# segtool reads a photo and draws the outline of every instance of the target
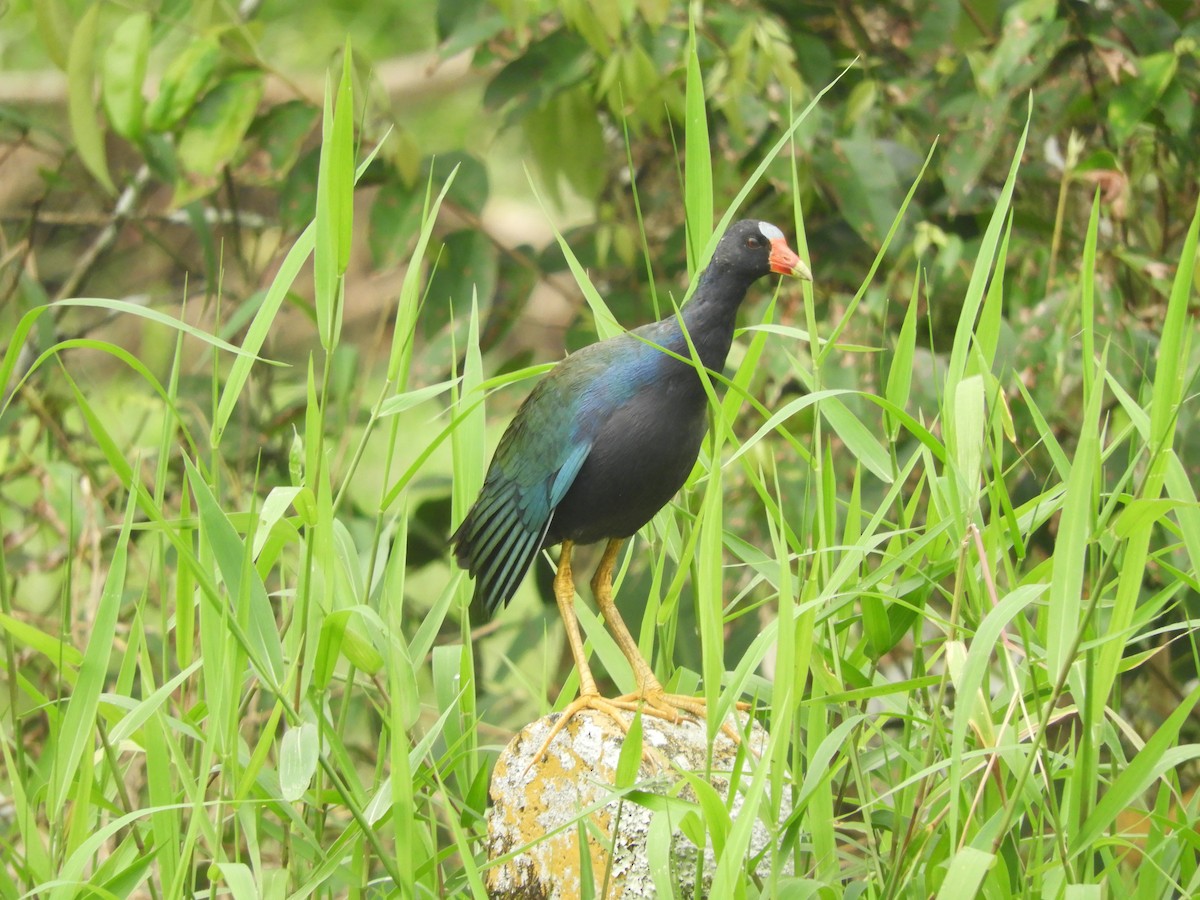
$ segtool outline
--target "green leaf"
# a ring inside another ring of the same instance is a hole
[[[104,54],[102,76],[102,98],[108,119],[114,130],[132,143],[140,140],[143,128],[143,112],[145,104],[142,92],[150,46],[151,19],[148,13],[140,12],[128,16],[116,29]]]
[[[376,193],[370,207],[367,237],[373,262],[381,268],[402,260],[412,239],[420,227],[423,209],[423,193],[406,186],[398,180],[389,180]]]
[[[115,188],[108,171],[103,130],[97,117],[94,90],[95,67],[94,58],[98,16],[101,4],[97,2],[89,6],[77,25],[71,39],[67,68],[68,90],[68,116],[76,149],[86,168],[108,192],[115,193]]]
[[[671,0],[635,0],[638,10],[645,22],[654,30],[667,22],[671,7]]]
[[[1138,124],[1145,120],[1174,77],[1178,67],[1178,58],[1173,51],[1168,50],[1140,58],[1136,75],[1122,82],[1112,94],[1108,106],[1108,119],[1114,130],[1114,137],[1118,144],[1124,142]]]
[[[209,34],[190,42],[184,50],[170,62],[160,81],[159,92],[146,111],[145,122],[147,128],[156,131],[166,131],[172,128],[192,111],[198,97],[208,88],[222,55],[221,47],[216,36]]]
[[[1152,451],[1159,452],[1172,446],[1180,414],[1180,406],[1185,396],[1185,383],[1188,378],[1188,343],[1195,332],[1196,319],[1190,308],[1194,292],[1194,273],[1197,261],[1197,249],[1200,244],[1200,202],[1198,202],[1181,250],[1178,266],[1172,284],[1166,313],[1162,323],[1162,336],[1156,356],[1156,370],[1152,385],[1150,446]]]
[[[984,97],[1011,97],[1014,93],[1026,90],[1036,76],[1043,71],[1066,35],[1066,23],[1054,16],[1054,5],[1038,0],[1013,4],[1006,11],[999,39],[989,53],[975,55],[973,68],[977,71],[976,82]]]
[[[1143,498],[1136,498],[1129,502],[1113,524],[1113,532],[1120,540],[1126,540],[1138,530],[1152,526],[1169,513],[1183,508],[1187,508],[1191,505],[1179,500],[1166,498],[1147,499]]]
[[[178,318],[173,317],[150,307],[126,301],[103,298],[67,298],[30,311],[26,316],[36,318],[43,312],[60,307],[80,307],[101,309],[133,316],[165,326],[220,350],[228,352],[240,357],[247,357],[251,362],[258,361],[274,365],[283,365],[260,358],[217,337],[204,330]]]
[[[887,233],[903,196],[896,170],[897,156],[906,164],[914,161],[910,153],[899,146],[863,136],[836,140],[826,153],[821,166],[837,199],[838,209],[849,225],[872,247],[876,247]]]
[[[297,163],[319,113],[311,103],[299,100],[292,100],[273,106],[264,114],[257,117],[247,133],[247,139],[252,145],[249,156],[254,156],[256,163],[262,158],[269,162],[269,169],[264,173],[255,172],[255,180],[269,182],[286,177]]]
[[[437,31],[440,43],[440,52],[446,57],[485,44],[508,25],[502,12],[491,10],[492,4],[479,0],[441,0],[436,4],[437,16]]]
[[[892,220],[890,227],[880,243],[865,279],[852,300],[845,308],[838,322],[823,343],[814,364],[819,368],[836,345],[840,336],[855,316],[856,311],[903,222],[909,206],[913,200],[937,148],[937,141],[935,140],[903,200],[900,204]],[[810,331],[816,332],[816,324],[811,320],[808,325]],[[807,245],[800,248],[807,254]],[[811,287],[805,287],[806,294],[811,291]],[[811,302],[805,307],[811,308]]]
[[[699,624],[703,678],[707,708],[711,711],[717,709],[721,685],[721,675],[724,670],[724,623],[721,615],[724,595],[722,557],[722,480],[720,467],[714,467],[704,491],[694,572],[696,600]],[[706,722],[710,741],[715,738],[721,720],[711,715]],[[713,833],[714,848],[719,836]],[[720,836],[723,845],[724,830]]]
[[[344,275],[350,260],[353,229],[353,194],[355,182],[354,147],[354,110],[352,90],[353,79],[351,47],[347,38],[331,136],[330,198],[331,210],[335,215],[334,221],[337,252],[337,272],[339,276]]]
[[[373,675],[382,670],[383,658],[367,638],[355,630],[355,623],[365,619],[368,627],[382,633],[374,616],[366,607],[357,606],[331,612],[322,620],[312,676],[314,686],[320,690],[326,689],[331,681],[340,659],[344,658],[361,670]]]
[[[223,862],[213,866],[214,883],[224,882],[234,900],[259,900],[259,891],[250,867],[241,863]]]
[[[446,720],[442,730],[447,746],[461,748],[469,737],[464,731],[468,722],[463,715],[464,695],[468,688],[461,676],[464,653],[470,653],[467,648],[459,644],[436,646],[433,650],[432,678],[435,700],[438,709],[449,709],[454,712]],[[464,757],[459,757],[460,769],[466,762]]]
[[[113,727],[109,735],[109,740],[115,745],[130,737],[143,727],[150,718],[176,695],[176,691],[203,665],[203,660],[196,660],[160,686],[151,694],[137,701],[128,714]]]
[[[948,142],[944,156],[941,160],[940,173],[945,184],[952,214],[961,206],[972,207],[976,199],[971,196],[991,164],[1003,138],[1008,134],[1008,121],[1011,102],[1007,94],[986,98],[972,98],[969,116],[959,124],[960,133],[971,137]],[[981,202],[985,212],[987,207]]]
[[[49,660],[57,665],[62,663],[66,669],[64,676],[70,681],[69,669],[80,665],[84,656],[73,646],[36,628],[32,625],[4,613],[0,612],[0,630],[6,631],[20,646],[42,654]]]
[[[253,119],[263,93],[263,75],[256,71],[241,71],[228,76],[204,96],[189,117],[179,141],[177,157],[183,168],[188,172],[206,179],[214,178],[235,156]]]
[[[484,104],[493,110],[511,105],[506,119],[509,124],[527,114],[529,110],[539,107],[555,94],[580,82],[594,65],[594,59],[585,41],[565,28],[560,28],[544,38],[529,45],[525,51],[504,67],[488,85],[484,94]]]
[[[453,385],[450,401],[457,425],[451,433],[451,456],[455,475],[450,491],[451,510],[454,521],[462,521],[482,486],[487,459],[485,446],[486,416],[483,400],[485,393],[481,385],[483,378],[482,353],[479,338],[479,312],[477,304],[473,303],[470,312],[465,350],[462,355],[461,385]],[[469,610],[471,602],[470,588],[463,581],[456,586],[460,608]],[[444,530],[439,529],[437,534],[439,545]],[[445,551],[439,547],[439,555]]]
[[[576,824],[576,845],[579,853],[577,882],[580,897],[593,898],[597,896],[592,857],[590,851],[590,845],[587,819],[581,818]]]
[[[31,5],[41,45],[54,65],[61,69],[65,70],[68,64],[71,35],[71,11],[66,0],[42,0]]]
[[[693,840],[707,832],[708,838],[711,842],[714,854],[719,858],[723,850],[733,823],[724,801],[713,785],[706,780],[682,769],[679,773],[692,789],[698,800],[702,817],[701,821],[703,828],[689,837]],[[697,846],[704,847],[704,841],[697,841]]]
[[[427,334],[432,334],[452,321],[463,322],[469,317],[472,297],[477,294],[482,305],[488,306],[497,290],[498,252],[494,243],[487,235],[475,229],[464,229],[447,235],[435,269],[431,274],[423,307],[422,324]]]
[[[958,900],[976,896],[979,888],[995,860],[995,855],[970,846],[966,846],[959,849],[950,860],[950,865],[945,878],[937,895],[938,900]]]
[[[394,415],[412,408],[440,395],[456,385],[462,380],[461,376],[456,378],[412,390],[390,397],[381,404],[378,411],[378,417]]]
[[[985,676],[993,664],[1001,636],[1013,618],[1046,592],[1047,586],[1043,584],[1027,584],[1016,588],[989,611],[977,629],[961,667],[958,671],[954,683],[959,702],[955,704],[951,734],[950,774],[949,783],[952,790],[958,790],[961,782],[968,727],[973,722],[983,727],[990,724],[988,701],[982,689]],[[952,820],[959,814],[952,809]]]
[[[960,405],[958,388],[967,371],[968,358],[975,340],[974,331],[977,318],[985,297],[985,289],[989,279],[1003,277],[1003,272],[993,268],[1002,234],[1007,222],[1017,175],[1029,133],[1032,114],[1032,98],[1030,98],[1025,127],[1015,149],[1006,180],[991,215],[977,254],[956,329],[945,378],[943,395],[952,401],[946,410],[947,416],[946,429],[949,442],[957,439],[958,431],[953,419]],[[957,447],[950,443],[951,451],[961,464],[963,456]],[[975,403],[965,405],[966,411],[975,411],[982,417],[982,412]],[[968,428],[965,433],[975,436],[976,431]],[[969,489],[974,490],[975,486],[972,481]],[[981,386],[978,394],[982,397],[983,390]]]
[[[878,660],[892,649],[900,635],[894,635],[887,609],[882,597],[874,593],[864,593],[860,598],[860,603],[864,633],[867,638],[870,657],[874,660]]]
[[[994,276],[989,285],[979,315],[974,336],[974,340],[976,353],[968,364],[967,373],[989,375],[993,370],[1002,327],[1002,318],[1004,295],[1004,278]],[[1004,273],[1012,227],[1012,217],[1010,216],[995,260],[995,270],[999,273]],[[993,383],[989,379],[988,386]]]
[[[568,266],[578,285],[593,315],[597,333],[601,340],[621,333],[625,330],[611,313],[606,302],[592,282],[586,270],[579,261],[570,245],[559,230],[555,227],[554,232],[557,243],[565,258]]]
[[[235,408],[255,360],[255,355],[264,343],[277,314],[297,275],[313,249],[315,237],[315,227],[310,225],[297,239],[285,257],[268,290],[261,306],[247,331],[242,344],[242,352],[231,368],[221,393],[210,435],[210,444],[215,449],[219,446],[229,419]]]
[[[1181,250],[1161,331],[1161,339],[1157,349],[1149,412],[1149,428],[1145,438],[1151,456],[1138,497],[1149,502],[1160,498],[1174,456],[1173,448],[1187,379],[1187,349],[1195,330],[1195,319],[1189,310],[1198,246],[1200,242],[1200,205],[1198,201]],[[1153,526],[1151,521],[1142,520],[1131,526],[1126,543],[1115,596],[1107,626],[1107,633],[1118,635],[1131,625],[1144,591],[1146,566]],[[1101,647],[1091,691],[1098,705],[1106,698],[1119,673],[1124,644],[1120,641],[1109,641]],[[1114,393],[1120,396],[1114,380]]]
[[[847,450],[873,474],[885,484],[890,484],[893,479],[890,458],[880,442],[877,434],[873,432],[835,396],[828,396],[819,407],[823,416],[846,446]]]
[[[447,189],[446,197],[453,203],[460,205],[476,215],[481,215],[489,197],[490,188],[487,168],[479,158],[466,152],[452,152],[439,155],[428,162],[423,171],[423,182],[435,184],[443,183]]]
[[[275,526],[283,517],[304,488],[291,486],[280,486],[272,489],[260,506],[257,524],[253,531],[254,535],[252,550],[252,558],[257,559]]]
[[[980,484],[987,417],[984,381],[982,375],[972,375],[957,383],[953,399],[953,430],[948,436],[953,442],[953,460],[956,467],[957,481],[960,490],[961,510],[966,511],[972,506]]]
[[[1083,395],[1085,406],[1090,400],[1095,372],[1092,362],[1095,358],[1095,282],[1097,246],[1100,218],[1101,191],[1098,187],[1094,192],[1091,212],[1085,238],[1080,278],[1080,303],[1082,364],[1084,390]]]
[[[640,766],[643,752],[643,719],[642,714],[639,709],[634,715],[627,733],[620,749],[615,775],[614,786],[620,789],[632,786],[636,780]]]
[[[808,758],[803,782],[799,791],[795,797],[793,809],[788,821],[798,820],[804,814],[808,804],[822,785],[828,783],[845,763],[844,758],[839,758],[839,752],[845,751],[854,729],[860,726],[868,717],[861,715],[854,715],[842,722],[821,740],[815,751]]]
[[[281,741],[279,754],[278,769],[281,797],[288,802],[297,802],[308,788],[316,771],[319,755],[319,734],[316,725],[306,722],[297,727],[286,730]]]
[[[524,131],[539,171],[551,196],[559,206],[564,204],[559,183],[562,178],[577,192],[588,199],[597,197],[607,175],[607,150],[591,90],[584,85],[554,95],[528,114],[524,123]]]

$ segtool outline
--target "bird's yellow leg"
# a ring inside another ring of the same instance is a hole
[[[680,721],[680,712],[699,718],[706,718],[707,704],[704,698],[667,693],[641,653],[636,641],[623,621],[613,598],[612,577],[622,540],[614,539],[609,542],[593,577],[591,585],[597,606],[617,643],[633,669],[638,687],[637,692],[616,698],[610,702],[624,709],[641,709],[644,713],[675,722]],[[722,731],[735,742],[741,741],[737,731],[727,722],[722,725]],[[739,709],[749,709],[749,705],[738,703]]]
[[[530,761],[529,767],[538,762],[546,752],[553,740],[575,714],[585,709],[592,709],[610,715],[624,730],[629,729],[620,714],[625,707],[600,696],[588,662],[580,627],[574,609],[574,585],[571,567],[573,542],[564,540],[561,545],[559,561],[554,583],[554,591],[560,614],[566,630],[568,642],[580,680],[580,695],[563,710],[549,734]]]
[[[599,694],[589,666],[580,628],[574,609],[574,585],[571,564],[573,541],[562,541],[559,561],[553,585],[555,596],[561,617],[564,623],[568,641],[575,665],[579,673],[580,683],[580,695]]]
[[[636,692],[611,699],[601,697],[589,666],[580,627],[574,609],[574,584],[571,566],[573,542],[563,540],[554,585],[554,592],[573,658],[580,677],[580,694],[562,712],[548,735],[529,762],[530,767],[540,761],[557,735],[578,712],[588,708],[607,714],[624,730],[629,730],[621,712],[638,712],[676,723],[680,722],[683,714],[702,719],[706,717],[707,705],[703,698],[667,693],[640,652],[636,642],[619,614],[612,597],[612,574],[622,541],[615,539],[609,541],[591,583],[597,605],[616,641],[632,667],[639,688]],[[729,722],[724,722],[721,730],[737,744],[741,737]],[[738,704],[739,708],[749,709],[747,704]]]
[[[615,640],[632,667],[640,695],[663,694],[663,689],[648,663],[642,655],[636,641],[628,629],[619,613],[612,596],[612,577],[617,557],[623,541],[618,538],[609,541],[591,582],[592,591],[598,608]]]

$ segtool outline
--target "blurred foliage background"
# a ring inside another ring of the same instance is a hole
[[[236,341],[288,248],[313,215],[325,71],[336,70],[348,35],[354,46],[362,153],[381,147],[359,184],[344,339],[335,362],[339,404],[328,413],[331,434],[351,436],[363,421],[429,185],[459,169],[437,229],[413,359],[413,375],[437,383],[452,371],[473,302],[482,310],[487,364],[494,372],[553,358],[595,338],[589,313],[551,236],[559,228],[627,327],[661,316],[687,284],[680,165],[688,5],[664,0],[408,0],[404,3],[7,0],[0,18],[0,327],[8,330],[32,306],[71,296],[116,297],[181,314]],[[791,236],[791,164],[796,166],[819,303],[831,321],[851,302],[928,152],[937,146],[897,236],[842,342],[879,351],[846,352],[830,387],[877,388],[917,270],[923,319],[912,408],[936,411],[934,374],[952,334],[980,238],[1033,99],[1032,128],[1013,207],[1000,365],[1019,374],[1063,446],[1073,447],[1078,426],[1078,258],[1094,192],[1102,197],[1097,314],[1117,382],[1146,390],[1166,294],[1198,190],[1200,10],[1191,0],[1134,3],[1037,0],[904,0],[864,3],[748,0],[694,5],[709,108],[716,198],[727,203],[799,108],[846,70],[740,212],[777,222]],[[53,614],[63,559],[93,564],[104,548],[81,546],[83,523],[120,521],[120,483],[80,437],[78,414],[61,384],[35,377],[14,399],[0,424],[6,458],[0,512],[19,605],[29,615]],[[231,482],[248,492],[288,482],[289,451],[304,398],[303,364],[317,343],[309,275],[302,275],[263,353],[293,368],[262,367],[222,449]],[[448,576],[449,476],[433,465],[412,483],[408,590],[436,594]],[[105,336],[165,373],[172,347],[125,319],[67,306],[44,318],[24,351],[30,358],[65,336]],[[103,388],[101,406],[133,447],[155,424],[108,355],[80,353],[75,374]],[[1005,475],[1014,498],[1038,491],[1050,464],[1033,427],[1014,406],[1014,440],[1021,458]],[[213,362],[199,350],[180,390],[205,434]],[[347,526],[369,532],[381,489],[367,465],[351,487]],[[768,355],[753,391],[769,403],[801,390],[781,354]],[[726,514],[748,541],[766,540],[756,497],[733,489]],[[1181,415],[1178,448],[1200,478],[1200,425]],[[1150,667],[1171,689],[1147,694],[1168,707],[1188,676]],[[809,472],[798,460],[780,470],[788,489],[803,497]],[[490,408],[502,418],[516,406],[518,392],[500,392]],[[785,293],[781,318],[796,321],[799,299]],[[1053,524],[1035,537],[1052,545]],[[85,480],[89,495],[67,489]]]

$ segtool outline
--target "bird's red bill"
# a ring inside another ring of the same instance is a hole
[[[787,244],[785,239],[781,237],[771,241],[772,246],[769,258],[769,263],[771,271],[778,274],[797,276],[805,280],[812,280],[811,272],[798,256]]]

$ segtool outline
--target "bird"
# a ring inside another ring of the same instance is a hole
[[[476,579],[472,604],[490,618],[513,596],[541,549],[561,545],[553,589],[579,679],[579,694],[565,709],[534,759],[539,760],[559,730],[577,713],[587,708],[608,714],[625,727],[620,711],[638,711],[677,722],[682,714],[703,717],[704,699],[667,693],[640,652],[613,600],[612,575],[620,547],[673,498],[692,470],[708,428],[708,398],[698,366],[719,373],[731,347],[738,310],[751,284],[772,272],[812,280],[811,271],[788,245],[782,230],[768,222],[748,219],[731,224],[719,240],[690,300],[674,315],[579,349],[558,362],[533,388],[502,435],[477,498],[450,539],[457,564]],[[601,541],[607,542],[590,584],[595,602],[615,640],[632,667],[638,690],[612,699],[601,696],[589,665],[574,608],[573,547]]]

